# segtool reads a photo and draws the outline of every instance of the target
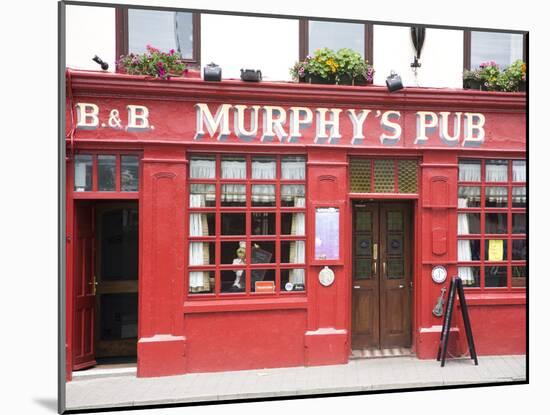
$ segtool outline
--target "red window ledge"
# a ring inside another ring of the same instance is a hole
[[[307,297],[301,297],[297,298],[265,298],[243,299],[216,299],[210,300],[188,301],[184,301],[184,313],[201,313],[214,312],[237,311],[270,310],[293,309],[306,309],[308,305]]]
[[[526,305],[526,293],[524,292],[522,293],[466,293],[465,295],[468,306],[491,305]]]

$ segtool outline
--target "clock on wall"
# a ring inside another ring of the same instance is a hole
[[[432,278],[434,282],[438,283],[442,283],[446,280],[447,276],[447,271],[445,267],[440,265],[436,266],[434,266],[432,270]]]

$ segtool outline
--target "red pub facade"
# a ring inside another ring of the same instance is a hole
[[[67,223],[66,263],[67,376],[111,356],[136,356],[138,377],[259,368],[339,364],[380,351],[403,350],[421,359],[435,359],[443,319],[431,313],[443,289],[456,274],[464,281],[477,352],[481,355],[521,354],[526,352],[526,94],[447,89],[409,88],[391,94],[384,88],[286,83],[206,82],[196,78],[154,80],[139,76],[67,70]],[[453,354],[467,352],[463,324],[457,318],[452,330]]]

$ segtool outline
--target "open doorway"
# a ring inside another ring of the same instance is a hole
[[[137,358],[138,310],[138,276],[139,228],[138,205],[136,201],[84,201],[76,203],[75,288],[75,302],[73,371],[98,365],[129,364],[135,363]]]

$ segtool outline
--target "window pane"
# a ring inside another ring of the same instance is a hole
[[[502,67],[508,66],[516,60],[523,58],[523,35],[519,34],[484,32],[471,31],[471,69],[478,68],[481,63],[488,61],[494,61]]]
[[[286,235],[296,235],[301,236],[305,235],[305,213],[281,213],[281,234]]]
[[[133,339],[137,339],[138,311],[138,297],[137,293],[111,293],[101,295],[100,320],[100,336],[101,340],[110,340]]]
[[[225,212],[221,214],[221,235],[245,235],[246,231],[245,222],[246,213],[225,213]]]
[[[481,187],[474,187],[458,186],[458,208],[476,207],[480,207],[481,205],[480,199]]]
[[[305,269],[281,269],[281,291],[304,291],[306,282],[305,277]]]
[[[215,242],[191,242],[189,245],[189,265],[192,266],[211,265],[215,265]]]
[[[394,160],[384,159],[378,159],[374,161],[374,192],[379,193],[389,193],[394,192]]]
[[[149,44],[165,52],[174,49],[182,54],[182,58],[191,59],[193,56],[193,24],[192,13],[130,9],[128,11],[128,37],[129,51],[135,53],[142,53],[146,52],[146,45]]]
[[[478,266],[465,267],[459,266],[458,269],[458,276],[461,278],[464,285],[470,287],[480,287],[480,267]]]
[[[252,179],[263,179],[268,180],[276,178],[276,159],[272,157],[254,157],[252,160]]]
[[[238,184],[225,184],[221,186],[221,206],[239,206],[241,207],[246,206],[246,186]]]
[[[251,217],[252,223],[251,227],[252,235],[275,235],[275,213],[252,213]]]
[[[485,234],[502,234],[507,233],[507,213],[487,213],[485,217]]]
[[[507,266],[485,266],[485,287],[507,287]]]
[[[508,257],[507,250],[507,240],[497,239],[490,239],[485,241],[485,261],[506,261]]]
[[[215,179],[216,175],[216,161],[214,156],[192,156],[190,160],[190,178],[203,179]]]
[[[189,293],[194,294],[203,293],[201,294],[211,293],[215,293],[215,271],[190,271],[189,274]]]
[[[487,182],[508,182],[508,160],[487,160],[485,166],[486,172],[485,176]]]
[[[247,259],[245,241],[221,241],[221,264],[234,264],[237,268],[246,264]]]
[[[486,187],[485,190],[486,195],[486,199],[485,206],[488,207],[507,207],[508,204],[507,199],[508,201],[507,195],[508,191],[506,187]]]
[[[74,164],[75,168],[74,173],[74,191],[92,191],[92,155],[75,155],[74,160]]]
[[[215,213],[191,213],[189,217],[189,236],[208,236],[215,235]]]
[[[480,260],[480,240],[458,240],[458,261],[476,261]]]
[[[275,241],[253,241],[252,246],[251,264],[268,263],[275,263]]]
[[[121,155],[121,191],[138,191],[139,181],[139,156]]]
[[[478,213],[467,214],[463,213],[458,213],[458,235],[480,234],[480,214]]]
[[[275,185],[252,185],[252,206],[268,206],[275,207]]]
[[[521,240],[513,240],[512,243],[512,260],[526,260],[527,258],[527,243],[525,239]]]
[[[512,163],[512,181],[517,182],[524,182],[527,180],[526,175],[526,161],[524,160],[514,160]]]
[[[237,157],[226,156],[222,157],[221,164],[221,177],[225,179],[246,179],[246,161],[244,157],[239,156]]]
[[[275,269],[255,269],[251,271],[251,292],[259,291],[255,285],[263,285],[264,290],[260,292],[275,292]],[[271,289],[274,291],[265,291],[265,284],[257,284],[261,282],[272,282]]]
[[[285,180],[305,180],[305,158],[300,156],[293,156],[289,157],[283,157],[281,161],[281,178]]]
[[[98,190],[103,191],[115,191],[116,166],[116,156],[112,155],[98,155]]]
[[[281,241],[281,263],[297,263],[301,264],[305,263],[305,241]]]
[[[310,56],[317,49],[325,47],[336,50],[343,48],[350,48],[364,56],[365,24],[319,21],[309,20],[309,52]]]
[[[476,182],[481,182],[481,162],[478,160],[464,160],[459,162],[459,181]]]
[[[191,208],[206,207],[215,207],[216,203],[216,199],[215,184],[190,184],[190,199],[189,203]]]
[[[527,196],[526,187],[524,186],[522,187],[513,187],[512,190],[512,207],[525,208],[526,206],[526,202]]]
[[[245,269],[237,269],[233,270],[221,270],[221,292],[224,293],[240,292],[244,292],[246,287],[246,279],[247,277]]]
[[[521,213],[521,214],[512,213],[512,233],[519,234],[525,234],[526,232],[526,214]]]
[[[515,287],[524,287],[526,286],[527,274],[527,267],[525,266],[512,266],[512,286]]]
[[[305,185],[281,185],[281,206],[286,207],[305,207]]]

